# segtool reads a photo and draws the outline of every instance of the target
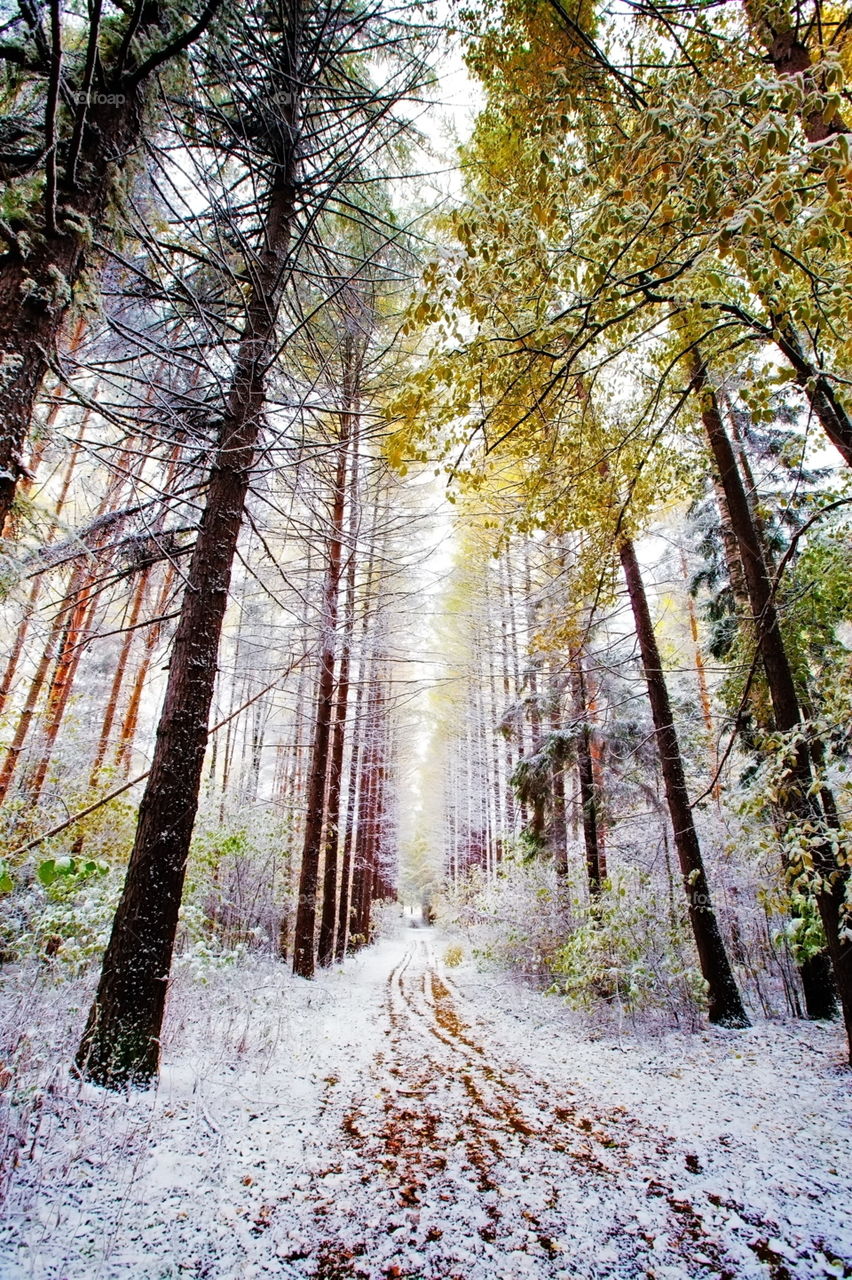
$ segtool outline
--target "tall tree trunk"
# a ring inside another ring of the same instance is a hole
[[[359,631],[360,636],[357,685],[347,791],[347,800],[342,855],[340,899],[338,905],[337,936],[335,952],[339,962],[344,959],[355,924],[361,880],[358,864],[359,836],[362,807],[362,793],[365,786],[369,736],[369,708],[367,696],[373,661],[368,642],[374,627],[374,583],[379,534],[381,505],[377,497],[373,512],[368,545],[369,549],[364,583],[363,610]]]
[[[305,825],[293,950],[293,972],[298,976],[312,978],[315,970],[315,934],[320,860],[325,812],[326,785],[329,763],[329,744],[334,706],[334,674],[340,580],[348,448],[351,428],[351,412],[341,414],[340,434],[338,442],[336,472],[333,480],[331,513],[321,619],[321,648],[315,724],[307,791]],[[336,784],[338,801],[340,780],[339,769]]]
[[[509,626],[507,620],[508,606],[503,580],[505,569],[504,558],[498,562],[499,604],[501,643],[501,667],[504,702],[504,717],[516,699],[517,694],[510,677],[510,641]],[[515,794],[510,781],[514,767],[512,747],[512,731],[511,722],[504,726],[505,756],[505,807],[507,831],[514,835],[515,825]]]
[[[353,854],[352,919],[351,933],[356,939],[359,947],[365,945],[368,934],[370,906],[369,902],[370,882],[371,826],[375,804],[376,778],[374,737],[376,729],[373,719],[372,693],[368,700],[365,718],[365,742],[360,764],[360,775],[358,793],[358,811]]]
[[[785,2],[769,5],[760,0],[746,0],[745,8],[750,21],[778,77],[801,76],[806,90],[799,112],[802,128],[809,143],[819,143],[840,133],[849,133],[849,127],[841,112],[835,108],[826,115],[821,99],[819,79],[807,41],[815,29],[810,23],[805,24],[798,9],[793,13]],[[848,465],[852,465],[852,419],[835,393],[832,383],[817,362],[807,357],[793,319],[785,312],[772,305],[768,307],[775,342],[792,366],[797,380],[824,430]],[[823,167],[828,159],[821,156],[819,147],[812,147],[809,161],[816,167]],[[764,291],[758,285],[756,291],[760,297]]]
[[[585,671],[582,650],[578,648],[571,660],[571,681],[576,729],[577,767],[588,884],[591,896],[595,898],[600,892],[603,878],[598,839],[598,803],[592,756],[591,731],[587,696]]]
[[[69,610],[59,647],[56,666],[48,692],[45,713],[45,723],[37,762],[21,784],[31,806],[36,805],[41,793],[70,695],[82,652],[83,637],[90,631],[98,600],[90,578],[84,585]]]
[[[363,864],[363,878],[358,931],[367,944],[373,941],[372,906],[383,894],[383,870],[380,862],[386,818],[387,783],[387,731],[384,702],[383,675],[378,671],[373,688],[373,745],[371,755],[371,777],[367,818],[365,825],[365,846]]]
[[[521,683],[517,619],[513,578],[513,569],[510,548],[507,544],[505,556],[506,586],[510,627],[509,637],[515,702],[521,697]],[[518,731],[518,760],[526,754],[525,738],[526,734],[526,719],[522,712],[517,719]],[[527,807],[524,799],[518,799],[518,805],[522,828],[527,826]]]
[[[351,651],[354,638],[357,564],[356,547],[359,511],[358,500],[358,392],[356,384],[351,391],[351,402],[346,411],[352,418],[348,432],[351,436],[351,449],[349,495],[348,556],[346,567],[346,588],[336,700],[328,776],[328,784],[323,897],[323,904],[318,949],[318,962],[323,968],[332,965],[335,954],[335,931],[339,917],[337,890],[343,764],[350,682]],[[340,898],[346,892],[341,877]],[[344,867],[345,876],[348,882],[348,868]]]
[[[362,779],[362,761],[364,745],[361,729],[361,710],[363,699],[363,678],[358,683],[355,713],[353,719],[353,738],[350,757],[343,845],[341,859],[341,875],[335,948],[335,958],[339,963],[345,958],[352,926],[352,909],[357,886],[353,874],[353,850],[356,840],[356,824],[360,801],[359,786]]]
[[[557,750],[552,767],[552,796],[548,838],[557,877],[564,879],[568,873],[567,854],[567,839],[565,769],[561,751]],[[562,728],[561,711],[562,690],[558,670],[554,669],[550,674],[550,728],[553,733],[560,733]]]
[[[120,726],[115,755],[115,768],[119,774],[128,772],[131,761],[131,755],[136,736],[143,692],[156,647],[162,631],[162,621],[152,621],[146,626],[142,656],[133,678],[130,697]],[[154,619],[162,619],[175,585],[176,569],[173,563],[169,563],[166,568],[154,608]]]
[[[692,929],[702,974],[708,986],[708,1011],[711,1023],[744,1028],[749,1025],[713,907],[699,843],[692,816],[679,744],[673,720],[667,687],[642,579],[632,540],[624,538],[620,541],[619,554],[627,585],[650,701],[661,768]]]
[[[542,737],[541,714],[539,702],[538,673],[540,659],[532,654],[532,644],[535,633],[537,608],[533,600],[529,551],[529,545],[525,543],[523,556],[527,638],[527,683],[529,691],[529,714],[531,737],[530,751],[533,756],[540,750]],[[539,842],[543,841],[545,830],[545,795],[538,789],[532,803],[532,814],[529,830],[534,841]]]
[[[500,718],[497,690],[497,680],[495,666],[493,608],[493,599],[490,588],[490,573],[486,577],[486,604],[488,628],[487,639],[488,647],[487,674],[489,697],[489,715],[488,732],[491,750],[492,784],[491,794],[494,826],[492,855],[495,875],[502,856],[503,843],[508,824],[504,806],[506,793],[505,780],[501,771],[500,738],[497,728]],[[564,828],[564,782],[563,778],[562,797],[562,819]],[[567,833],[563,831],[563,850],[567,841]]]
[[[220,426],[204,511],[189,566],[186,589],[174,641],[153,760],[140,808],[135,840],[98,987],[76,1059],[77,1068],[86,1077],[109,1087],[148,1082],[158,1070],[160,1030],[189,847],[196,812],[221,631],[228,599],[229,583],[264,412],[266,371],[272,356],[276,322],[284,287],[287,255],[295,209],[298,135],[295,87],[299,85],[299,8],[280,41],[287,83],[294,87],[289,106],[276,99],[276,116],[286,116],[263,223],[263,238],[249,274],[246,318]]]
[[[812,29],[810,21],[806,25],[797,4],[795,12],[791,11],[785,0],[769,5],[763,0],[746,0],[745,7],[749,20],[764,48],[768,58],[779,77],[801,76],[807,92],[800,116],[805,135],[810,143],[818,143],[841,132],[848,133],[848,127],[840,111],[835,109],[827,115],[814,92],[819,89],[810,50],[805,37]]]
[[[771,583],[732,447],[700,355],[696,351],[692,358],[693,382],[701,401],[702,421],[724,492],[731,524],[738,541],[760,653],[768,685],[776,727],[783,732],[793,731],[801,722],[798,695],[783,640]],[[852,1059],[852,947],[843,941],[842,920],[849,870],[838,866],[828,840],[813,851],[822,889],[814,894],[822,920],[844,1016]],[[813,824],[817,830],[836,825],[834,799],[828,792],[821,800],[813,793],[814,771],[808,745],[801,739],[795,749],[789,796],[783,801],[791,822]],[[809,1017],[831,1017],[832,994],[824,979],[823,965],[806,965],[801,969]]]
[[[361,947],[370,940],[371,922],[371,911],[377,884],[377,866],[384,806],[384,703],[380,659],[374,654],[371,658],[364,732],[365,736],[365,748],[362,760],[353,873],[353,931]]]
[[[607,829],[605,819],[604,798],[605,794],[604,783],[605,744],[598,730],[598,711],[597,698],[594,691],[589,692],[587,686],[587,708],[590,730],[590,748],[596,803],[596,828],[598,864],[602,879],[608,877],[606,847]]]
[[[30,623],[34,615],[40,596],[44,579],[42,574],[37,574],[33,579],[28,599],[16,631],[15,638],[0,681],[0,713],[4,708],[11,689],[27,636]],[[87,409],[81,418],[78,433],[71,447],[58,493],[54,504],[49,527],[45,535],[45,543],[49,544],[54,536],[64,509],[81,446],[90,411]]]

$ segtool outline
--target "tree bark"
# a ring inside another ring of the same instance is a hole
[[[576,727],[575,739],[576,743],[578,778],[586,859],[586,867],[590,896],[595,897],[600,893],[603,876],[600,857],[598,835],[598,799],[593,767],[591,733],[582,650],[578,650],[571,658],[571,681]]]
[[[321,653],[313,744],[308,779],[305,825],[293,948],[293,971],[297,976],[312,978],[315,970],[315,937],[320,858],[325,814],[326,785],[329,765],[329,744],[334,706],[334,671],[340,580],[348,447],[351,428],[351,417],[349,412],[342,414],[335,475],[332,490],[331,519],[328,540],[321,623]],[[340,768],[334,783],[339,803]],[[334,835],[335,856],[337,831]],[[336,856],[334,871],[336,884]]]
[[[360,763],[357,824],[354,838],[350,943],[355,940],[359,948],[366,944],[369,925],[370,906],[369,901],[370,882],[371,828],[375,806],[376,775],[374,734],[376,730],[372,720],[372,695],[368,701],[365,730],[366,740]]]
[[[766,4],[764,0],[746,0],[745,8],[750,21],[757,34],[778,77],[801,76],[810,92],[817,88],[810,48],[803,37],[804,22],[798,7],[795,14],[783,3]],[[810,110],[801,112],[802,127],[809,142],[816,143],[842,132],[848,132],[848,127],[841,113],[836,110],[827,120],[818,104]]]
[[[731,523],[738,542],[762,663],[766,675],[776,727],[783,732],[793,731],[801,722],[799,699],[782,636],[771,583],[734,453],[700,355],[696,351],[692,358],[693,383],[701,399],[701,415],[710,448],[720,478]],[[849,871],[838,866],[828,841],[815,852],[815,862],[823,887],[814,894],[822,920],[844,1016],[852,1059],[852,947],[843,941],[842,916]],[[810,752],[803,739],[796,745],[789,795],[784,804],[791,822],[807,824],[818,829],[836,825],[834,801],[829,792],[819,798],[812,791],[815,773]],[[809,1017],[830,1017],[832,998],[824,983],[825,967],[818,963],[801,970]]]
[[[711,1022],[732,1027],[745,1027],[749,1025],[713,907],[699,843],[692,816],[678,738],[673,721],[667,686],[639,567],[632,541],[625,538],[620,541],[619,554],[627,585],[650,701],[661,768],[692,929],[702,974],[708,987],[708,1014]]]
[[[830,380],[819,366],[808,357],[795,326],[787,315],[771,311],[770,316],[776,343],[792,367],[796,381],[803,391],[814,413],[826,434],[843,458],[846,465],[852,466],[852,420],[836,394]]]
[[[159,1038],[188,852],[198,801],[221,630],[227,604],[231,572],[262,422],[266,371],[271,358],[296,201],[297,151],[296,107],[293,100],[287,108],[276,102],[276,114],[288,113],[288,130],[282,129],[263,224],[263,240],[250,273],[245,321],[219,431],[202,520],[189,566],[187,584],[173,646],[166,691],[152,765],[140,807],[136,835],[123,892],[104,959],[100,981],[75,1062],[82,1076],[111,1087],[148,1083],[158,1070]],[[299,85],[299,8],[280,42],[288,83]]]
[[[356,550],[358,512],[357,494],[358,483],[358,407],[356,386],[353,390],[351,407],[347,409],[351,416],[350,504],[348,538],[348,559],[346,569],[346,591],[334,721],[329,766],[324,871],[323,904],[317,958],[320,966],[327,967],[333,963],[335,952],[335,933],[339,917],[337,891],[342,779],[350,680],[351,654],[355,626]],[[340,896],[344,896],[345,888],[341,877]],[[348,881],[348,868],[343,868]]]

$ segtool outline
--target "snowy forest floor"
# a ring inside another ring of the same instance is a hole
[[[119,1097],[72,1081],[66,1070],[92,988],[81,982],[53,984],[29,970],[7,973],[3,1037],[16,1050],[0,1071],[5,1092],[0,1277],[69,1280],[291,1277],[406,1277],[513,1280],[529,1277],[811,1277],[852,1275],[852,1086],[839,1026],[762,1022],[749,1031],[591,1039],[588,1024],[558,1001],[467,964],[447,975],[437,957],[442,945],[431,930],[405,929],[310,984],[295,979],[272,961],[249,960],[201,979],[179,966],[170,999],[158,1089]]]

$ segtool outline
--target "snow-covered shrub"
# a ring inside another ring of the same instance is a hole
[[[178,944],[180,951],[192,950],[201,965],[213,963],[225,953],[258,949],[276,953],[282,916],[289,913],[295,893],[290,825],[277,811],[261,805],[220,821],[217,814],[202,811],[196,824],[187,871]]]
[[[679,1023],[684,1016],[692,1023],[705,998],[705,985],[691,951],[688,921],[680,900],[662,901],[649,875],[635,871],[621,871],[605,883],[599,895],[584,908],[552,960],[551,968],[555,978],[553,990],[565,994],[576,1007],[589,1008],[603,1001],[625,1012],[660,1011]]]
[[[22,856],[11,855],[6,862],[4,882],[0,887],[0,958],[6,962],[33,959],[46,962],[66,977],[98,962],[108,939],[122,887],[135,824],[134,806],[117,801],[100,809]],[[6,843],[14,849],[34,830],[43,829],[47,819],[41,809],[28,811],[20,796],[3,807],[2,821]]]
[[[554,954],[565,937],[567,918],[557,892],[556,877],[552,865],[541,860],[515,861],[507,859],[501,864],[499,875],[489,882],[478,868],[454,886],[448,885],[436,901],[437,920],[442,927],[465,934],[473,956],[547,980]]]
[[[371,913],[371,923],[372,935],[374,939],[395,937],[398,933],[402,908],[398,902],[391,900],[378,900],[372,904]]]
[[[552,864],[545,859],[504,860],[497,877],[488,882],[478,869],[443,892],[438,905],[440,926],[465,938],[475,959],[519,972],[569,999],[574,1007],[599,1013],[608,1008],[619,1014],[648,1014],[669,1024],[696,1025],[705,1004],[705,985],[696,962],[682,894],[660,892],[661,886],[648,872],[627,868],[606,881],[598,899],[591,904],[581,879],[579,857],[571,861],[576,870],[559,884]]]
[[[28,870],[26,880],[0,899],[0,947],[6,960],[36,959],[50,964],[59,972],[77,975],[99,959],[106,945],[123,883],[123,867],[110,867],[104,860],[78,859],[63,855],[41,861],[34,877]],[[47,868],[58,864],[61,870],[56,875],[45,874]],[[71,868],[66,871],[63,863],[71,863]]]

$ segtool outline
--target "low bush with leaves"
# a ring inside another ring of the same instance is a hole
[[[441,927],[464,934],[474,958],[517,970],[532,978],[547,983],[553,958],[565,935],[568,921],[557,891],[556,877],[552,865],[539,859],[526,858],[520,848],[504,858],[499,875],[489,882],[478,869],[454,885],[448,885],[436,901],[436,916]]]
[[[202,812],[196,827],[189,861],[181,917],[179,948],[214,957],[237,951],[262,950],[276,953],[282,916],[291,912],[294,893],[291,826],[279,814],[263,806],[223,820],[212,812]]]
[[[698,1014],[705,1004],[705,985],[691,950],[685,910],[671,904],[660,911],[660,901],[648,874],[625,871],[605,882],[599,895],[586,906],[553,958],[551,969],[556,980],[551,990],[565,994],[574,1006],[588,1009],[604,1001],[620,1013],[660,1012],[677,1024],[697,1025]]]
[[[107,942],[123,879],[123,868],[110,866],[105,860],[62,855],[41,860],[34,868],[26,868],[14,875],[6,868],[3,884],[6,890],[0,903],[0,946],[5,961],[33,959],[50,964],[67,974],[77,974],[99,959]]]

